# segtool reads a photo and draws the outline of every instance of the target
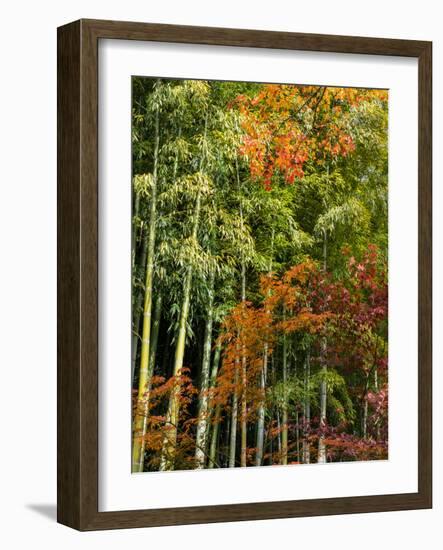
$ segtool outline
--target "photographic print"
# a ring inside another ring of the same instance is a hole
[[[132,77],[132,328],[131,372],[132,382],[132,472],[139,472],[311,464],[388,459],[388,90],[305,85]]]

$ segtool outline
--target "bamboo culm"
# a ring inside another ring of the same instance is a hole
[[[327,373],[326,354],[327,343],[325,335],[321,340],[321,349],[320,358],[322,367],[321,368],[322,376],[320,384],[320,428],[323,429],[326,424],[327,400],[327,382],[326,377]],[[324,435],[322,432],[319,437],[318,448],[318,463],[326,463],[326,447],[324,441]],[[323,270],[326,274],[327,264],[327,235],[325,230],[323,233]]]
[[[157,107],[155,117],[154,158],[151,193],[149,221],[149,227],[147,235],[147,252],[144,309],[143,310],[143,323],[141,352],[139,376],[139,384],[137,400],[137,408],[134,418],[132,464],[132,472],[143,472],[145,441],[147,422],[147,417],[149,402],[150,368],[149,364],[151,327],[152,293],[154,265],[155,232],[156,224],[157,175],[158,167],[159,139],[159,107]]]
[[[186,338],[186,327],[189,311],[193,270],[192,263],[187,267],[183,288],[183,300],[180,315],[174,361],[173,375],[176,379],[170,396],[168,409],[166,417],[166,428],[160,465],[160,470],[169,470],[174,468],[174,457],[177,438],[177,430],[179,414],[180,377],[183,366]],[[198,230],[200,219],[201,202],[202,188],[199,186],[195,203],[191,236],[192,242],[197,243]],[[200,174],[203,167],[205,155],[205,146],[207,127],[207,114],[205,120],[203,146],[203,150],[201,154],[200,167]]]
[[[140,328],[140,320],[141,318],[144,292],[143,289],[139,289],[136,301],[134,305],[134,322],[132,340],[132,375],[131,379],[134,383],[136,367],[138,352],[138,346],[141,339],[139,332]],[[146,264],[146,259],[148,240],[145,238],[143,238],[142,243],[142,249],[140,255],[140,264],[145,267]]]
[[[206,438],[207,436],[208,413],[209,397],[208,393],[209,387],[209,376],[211,352],[212,331],[213,319],[214,285],[214,271],[212,270],[210,276],[208,295],[207,318],[205,328],[203,356],[201,376],[201,381],[199,399],[199,408],[196,439],[196,449],[195,453],[196,467],[198,469],[204,468],[205,462],[207,442]]]
[[[218,442],[219,430],[221,419],[221,405],[217,403],[215,410],[215,415],[212,423],[213,425],[211,436],[210,450],[209,453],[208,467],[212,469],[217,461],[217,450]],[[211,374],[211,388],[214,389],[215,387],[218,370],[221,354],[221,345],[218,343],[214,354],[213,367]]]
[[[268,356],[269,346],[268,342],[265,341],[263,353],[263,365],[259,377],[260,389],[262,394],[262,398],[258,408],[257,439],[256,444],[257,450],[255,460],[255,465],[260,466],[262,465],[264,449],[264,437],[265,415],[265,400],[266,382],[268,362]],[[274,238],[275,234],[274,229],[272,229],[271,238],[271,251],[269,264],[268,275],[270,277],[272,273],[273,254],[274,244]]]

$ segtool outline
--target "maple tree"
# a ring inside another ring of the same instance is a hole
[[[245,133],[240,151],[248,160],[251,176],[262,178],[266,188],[270,188],[274,177],[281,175],[287,183],[292,184],[296,178],[304,177],[306,164],[313,161],[318,167],[337,158],[346,156],[356,148],[352,134],[353,108],[366,101],[372,101],[376,98],[386,98],[386,91],[377,92],[353,88],[337,88],[317,86],[267,85],[254,98],[243,95],[236,97],[236,104],[241,114],[242,126]]]
[[[132,234],[133,342],[131,363],[133,382],[133,471],[234,467],[338,461],[383,459],[388,453],[388,393],[387,154],[387,91],[311,86],[133,78],[133,230]]]

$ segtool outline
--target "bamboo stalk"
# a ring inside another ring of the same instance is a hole
[[[174,360],[173,376],[175,377],[175,382],[170,396],[168,409],[166,417],[166,427],[160,464],[160,470],[169,470],[174,468],[174,459],[177,435],[180,405],[179,400],[181,388],[180,379],[182,372],[186,338],[186,327],[190,305],[190,297],[193,273],[193,267],[190,263],[186,271],[183,289],[183,299],[180,316]],[[192,242],[197,242],[197,238],[200,219],[202,189],[199,185],[194,210],[191,236]],[[207,116],[206,114],[204,132],[204,142],[203,149],[200,160],[200,171],[202,170],[205,156],[205,146],[207,127]]]
[[[145,441],[147,422],[147,416],[149,401],[149,390],[151,370],[149,365],[151,326],[152,294],[154,263],[154,254],[156,218],[157,179],[159,144],[159,110],[157,106],[155,118],[154,157],[150,210],[149,227],[147,237],[147,254],[145,288],[145,296],[143,314],[143,324],[139,379],[139,383],[136,412],[134,417],[133,432],[132,472],[143,472]]]
[[[196,437],[196,447],[195,456],[197,469],[204,468],[206,454],[208,415],[208,407],[209,397],[208,393],[209,387],[209,376],[213,318],[214,288],[214,271],[211,270],[208,294],[207,319],[205,328],[204,345],[201,378],[201,385],[199,397],[199,407],[197,428]]]

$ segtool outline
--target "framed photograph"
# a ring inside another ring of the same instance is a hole
[[[91,530],[430,508],[432,504],[431,244],[432,166],[431,90],[432,47],[430,42],[88,20],[80,20],[58,28],[58,522],[80,530]]]

